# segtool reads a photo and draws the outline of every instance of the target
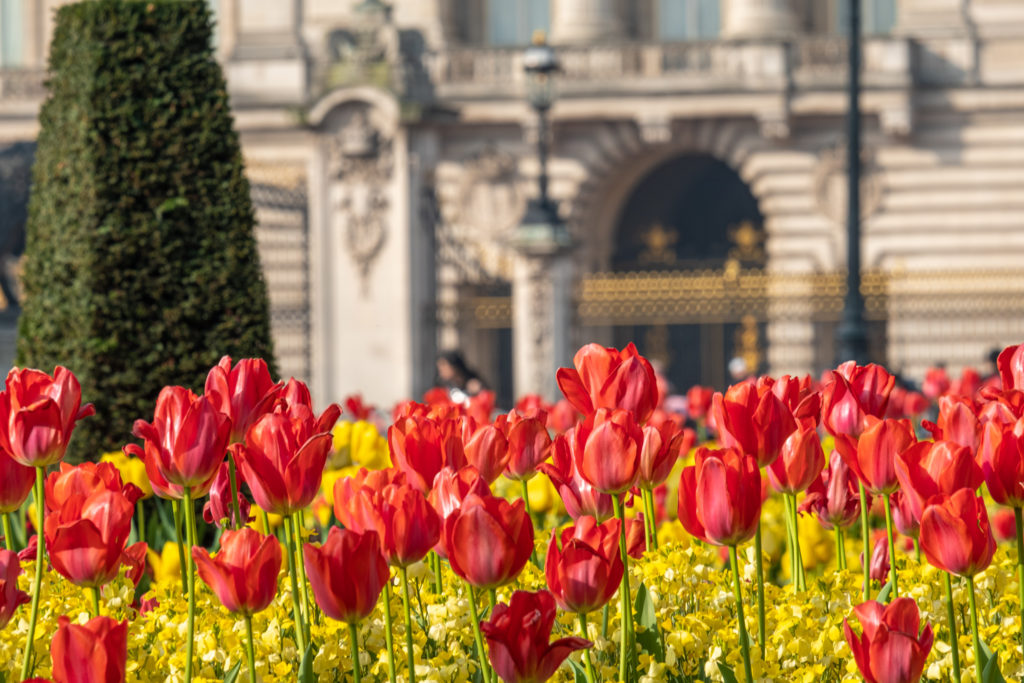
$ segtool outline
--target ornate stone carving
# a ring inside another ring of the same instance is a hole
[[[823,150],[813,174],[813,190],[816,203],[820,211],[836,224],[844,224],[847,210],[847,157],[845,143],[839,143],[834,148]],[[875,214],[880,207],[883,194],[882,179],[877,165],[869,150],[862,150],[861,181],[860,193],[861,199],[861,219],[866,220]]]
[[[386,242],[390,201],[389,194],[393,164],[391,141],[383,135],[382,127],[375,123],[373,116],[374,111],[369,105],[352,103],[340,112],[341,126],[329,143],[328,172],[333,180],[332,205],[337,223],[344,236],[345,247],[359,270],[363,296],[368,293],[369,277],[373,263]]]

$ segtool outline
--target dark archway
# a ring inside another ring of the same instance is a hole
[[[743,269],[763,267],[765,261],[763,219],[757,201],[747,185],[732,168],[708,154],[679,156],[657,166],[637,184],[619,214],[611,265],[616,272],[685,272],[702,275],[693,282],[712,285],[715,278],[729,277]],[[660,366],[677,392],[698,383],[722,388],[732,381],[726,368],[734,356],[744,357],[750,372],[756,372],[763,363],[764,316],[730,317],[712,310],[691,314],[685,311],[663,323],[623,324],[613,327],[617,346],[634,340],[643,352]]]

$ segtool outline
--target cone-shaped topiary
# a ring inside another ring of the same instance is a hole
[[[19,328],[18,363],[51,371],[57,363],[71,368],[82,381],[83,400],[94,402],[97,414],[78,428],[69,455],[76,459],[94,458],[129,441],[133,419],[150,417],[160,387],[177,383],[201,392],[206,371],[223,355],[264,357],[274,369],[266,291],[253,232],[254,216],[222,72],[210,49],[211,19],[203,0],[100,0],[60,8],[50,52],[49,96],[43,106],[27,228],[23,311]]]

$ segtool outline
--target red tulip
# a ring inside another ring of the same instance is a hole
[[[364,483],[360,486],[358,480],[339,480],[335,486],[335,504],[336,516],[346,527],[360,532],[374,530],[379,536],[384,554],[391,566],[406,567],[422,559],[439,542],[441,533],[441,519],[426,498],[415,488],[405,483],[405,476],[400,474],[401,480],[397,483],[387,483],[378,489],[372,488],[374,480],[384,483],[385,479],[378,477],[372,478],[370,487]]]
[[[240,520],[233,520],[235,509],[230,503],[231,489],[228,464],[226,460],[221,466],[209,492],[209,499],[203,507],[203,519],[207,524],[230,528],[244,525],[249,523],[253,519],[250,515],[251,505],[247,498],[242,493],[241,488],[245,483],[245,479],[240,473],[236,472],[236,481],[238,488],[236,495]]]
[[[508,464],[510,453],[508,440],[502,430],[492,424],[485,424],[478,427],[472,418],[463,418],[462,426],[463,449],[468,463],[474,467],[487,482],[491,483],[500,477]]]
[[[996,546],[983,499],[975,495],[974,490],[963,488],[952,494],[933,497],[924,511],[920,526],[920,547],[930,564],[949,573],[964,576],[973,576],[988,567],[991,562]]]
[[[347,397],[344,402],[344,406],[347,413],[352,419],[363,421],[369,420],[373,417],[374,411],[373,406],[364,402],[363,397],[359,394],[355,394]]]
[[[74,496],[87,497],[96,492],[106,490],[122,493],[134,503],[144,495],[140,489],[133,484],[123,485],[120,473],[111,462],[97,463],[87,462],[74,466],[61,462],[59,472],[51,472],[45,481],[45,502],[48,513],[58,511]]]
[[[903,491],[898,491],[890,495],[891,510],[894,527],[899,534],[914,539],[918,538],[920,529],[920,521],[915,515],[907,496]]]
[[[379,541],[384,535],[380,527],[379,509],[381,492],[389,485],[404,485],[408,481],[403,471],[392,468],[381,470],[368,470],[361,468],[354,477],[348,477],[337,480],[334,486],[334,508],[335,516],[344,527],[362,532],[368,530],[379,531]]]
[[[332,527],[329,532],[327,540],[322,546],[307,543],[302,547],[307,575],[317,603],[326,615],[334,620],[354,624],[370,615],[389,577],[388,565],[381,551],[378,535],[374,531],[360,532]]]
[[[487,589],[500,587],[512,581],[522,570],[534,549],[534,530],[522,500],[517,500],[513,503],[501,498],[471,494],[464,499],[460,508],[445,520],[443,538],[449,561],[454,572],[475,587]]]
[[[23,504],[32,490],[36,479],[36,473],[35,468],[23,465],[16,461],[5,452],[0,449],[0,514],[13,512],[19,509]]]
[[[856,439],[868,426],[866,417],[882,418],[885,414],[890,394],[895,383],[895,377],[891,375],[882,367],[872,364],[865,366],[858,366],[852,361],[840,365],[831,375],[831,381],[826,384],[822,393],[822,422],[830,433],[834,436],[844,435]]]
[[[11,551],[0,549],[0,629],[4,628],[11,620],[14,614],[20,605],[28,603],[30,599],[27,593],[18,589],[18,577],[22,571],[18,555]]]
[[[881,582],[886,581],[890,576],[890,570],[891,566],[890,561],[889,550],[886,535],[883,533],[875,535],[870,561],[869,572],[870,579]],[[863,563],[863,554],[861,554],[861,560]]]
[[[73,623],[65,616],[59,616],[58,627],[51,644],[52,674],[54,683],[124,683],[126,669],[128,622],[118,622],[107,616],[96,616],[84,625]]]
[[[1014,541],[1016,537],[1016,523],[1014,511],[1004,508],[1000,508],[994,512],[991,518],[991,523],[996,541],[1001,542]]]
[[[992,422],[986,424],[979,459],[989,493],[997,504],[1013,507],[1024,507],[1024,436],[1017,427],[1024,426],[1024,420],[1012,425],[1002,425]]]
[[[700,420],[706,416],[712,405],[714,393],[714,388],[695,385],[688,390],[686,395],[687,401],[687,412],[690,418],[694,420]]]
[[[972,454],[977,453],[980,443],[981,423],[976,414],[976,410],[972,400],[964,397],[944,396],[939,399],[939,412],[937,424],[925,421],[921,424],[931,432],[935,440],[949,440],[969,448]]]
[[[505,473],[510,479],[523,481],[532,478],[541,464],[548,460],[551,454],[552,441],[547,428],[547,413],[541,412],[534,417],[522,417],[513,410],[506,418],[509,458]]]
[[[643,434],[632,413],[625,410],[610,410],[602,408],[575,429],[576,447],[572,450],[576,468],[580,475],[596,489],[604,493],[617,494],[627,490],[635,484],[639,469],[643,438]]]
[[[862,626],[862,636],[857,636],[844,618],[844,633],[855,659],[858,668],[867,683],[918,683],[933,642],[933,632],[928,624],[920,631],[920,618],[916,603],[910,597],[895,598],[887,607],[875,601],[867,601],[853,608]]]
[[[399,418],[388,430],[388,442],[393,462],[397,468],[405,472],[409,482],[425,494],[429,491],[436,475],[446,466],[457,470],[467,464],[458,423],[453,419],[447,419],[440,422],[424,417],[414,416]]]
[[[931,367],[927,369],[921,386],[922,392],[926,397],[934,401],[947,392],[950,388],[951,382],[945,368],[935,367]]]
[[[722,446],[736,449],[743,453],[755,457],[760,468],[766,466],[776,459],[786,439],[797,427],[796,422],[787,406],[771,391],[771,387],[764,384],[759,387],[751,380],[730,387],[724,395],[716,393],[713,402],[712,413]]]
[[[950,495],[957,490],[963,488],[974,490],[980,486],[983,480],[982,470],[975,461],[970,449],[950,441],[920,442],[897,454],[894,465],[896,474],[903,494],[915,519],[920,520],[929,499],[938,494]]]
[[[841,528],[848,526],[856,520],[860,512],[860,506],[856,484],[850,479],[850,470],[838,453],[834,451],[830,457],[829,469],[823,472],[821,477],[811,484],[800,507],[800,511],[812,511],[818,518],[823,527],[830,530],[837,526]]]
[[[221,550],[212,558],[206,548],[192,547],[192,555],[199,576],[210,588],[229,612],[250,616],[267,608],[272,602],[277,592],[277,581],[282,562],[282,548],[276,537],[263,535],[250,528],[238,530],[225,530],[220,538]]]
[[[865,422],[868,428],[861,434],[853,449],[850,441],[842,441],[837,437],[836,446],[846,463],[869,492],[878,495],[887,495],[897,489],[899,484],[896,476],[894,463],[897,454],[907,449],[917,441],[913,429],[909,421],[892,419],[879,420],[869,416]]]
[[[515,590],[508,604],[500,603],[496,606],[490,620],[480,623],[480,629],[487,639],[489,660],[500,678],[508,683],[541,683],[551,678],[562,663],[573,651],[590,647],[592,643],[580,637],[568,637],[549,643],[556,614],[555,600],[549,592],[543,590],[536,593]]]
[[[641,488],[650,490],[664,483],[678,459],[687,453],[696,441],[696,433],[691,429],[680,429],[675,423],[666,421],[659,428],[648,424],[643,430],[643,439],[637,484]]]
[[[231,451],[257,505],[268,512],[280,515],[289,515],[309,506],[320,490],[320,483],[332,444],[331,430],[342,410],[332,403],[319,417],[304,403],[282,403],[274,411],[258,419],[245,436],[245,444],[232,444]]]
[[[589,515],[600,521],[610,518],[613,513],[613,504],[611,495],[599,491],[583,478],[577,470],[572,452],[578,447],[574,431],[578,425],[565,434],[557,436],[553,443],[553,462],[540,465],[540,471],[547,475],[558,492],[569,515],[575,520],[584,515]]]
[[[559,532],[553,531],[545,563],[545,574],[548,586],[560,608],[567,612],[588,613],[600,608],[613,597],[622,579],[623,565],[618,545],[620,529],[620,521],[614,518],[599,525],[593,517],[583,516],[575,524],[562,530],[559,543]]]
[[[737,545],[752,538],[756,531],[761,509],[761,480],[756,458],[733,449],[711,450],[701,447],[696,452],[695,465],[684,468],[680,479],[678,503],[678,519],[690,534],[708,543],[726,546]]]
[[[557,382],[564,395],[577,410],[585,415],[590,415],[601,409],[619,409],[632,412],[638,422],[644,423],[659,403],[659,395],[655,373],[648,360],[640,355],[634,345],[631,343],[621,351],[594,344],[585,345],[575,354],[574,361],[575,368],[560,368],[557,373]]]
[[[225,456],[230,432],[230,420],[221,414],[207,398],[197,396],[184,387],[168,386],[162,389],[157,399],[153,424],[138,419],[133,426],[133,435],[144,440],[144,452],[136,446],[126,448],[126,452],[144,459],[155,492],[162,497],[182,499],[184,487],[190,489],[194,497],[201,497],[207,493]]]
[[[101,587],[116,577],[125,555],[125,544],[131,532],[131,521],[135,500],[120,492],[102,489],[87,495],[76,494],[67,499],[61,507],[46,516],[44,530],[47,547],[53,568],[73,584],[86,587]]]
[[[220,412],[231,420],[231,430],[230,439],[232,443],[242,442],[248,430],[262,415],[271,411],[274,402],[283,387],[283,383],[273,383],[266,362],[262,359],[249,358],[240,360],[232,369],[231,357],[226,355],[209,372],[206,379],[204,394]]]
[[[767,469],[768,478],[775,489],[780,492],[794,494],[807,489],[819,476],[825,464],[824,453],[816,429],[812,426],[806,426],[798,429],[791,434],[784,443],[779,456]]]
[[[806,375],[801,378],[788,375],[783,375],[778,381],[766,376],[759,378],[758,385],[767,385],[789,410],[798,424],[807,427],[817,427],[821,417],[821,394],[814,386],[810,375]]]
[[[447,467],[439,473],[435,479],[428,500],[438,514],[443,529],[444,521],[461,506],[463,500],[471,493],[481,496],[491,495],[490,489],[474,467],[466,466],[457,472]],[[447,558],[443,540],[439,540],[433,549],[442,557]]]
[[[1024,390],[1024,344],[1009,346],[1000,353],[997,360],[997,365],[1002,382],[1003,390]]]
[[[32,369],[11,369],[6,380],[6,388],[0,392],[0,448],[22,465],[33,467],[46,467],[62,460],[77,421],[95,413],[92,403],[81,407],[81,387],[74,374],[62,366],[57,366],[52,377],[44,372]]]

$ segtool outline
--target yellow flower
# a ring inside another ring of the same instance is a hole
[[[153,549],[147,550],[147,556],[154,573],[154,582],[171,582],[178,581],[180,586],[181,569],[179,552],[177,543],[168,541],[164,545],[159,555]]]
[[[101,462],[110,462],[117,468],[124,484],[131,483],[137,486],[144,494],[143,498],[149,498],[153,496],[153,491],[143,461],[137,458],[129,457],[120,451],[104,453],[101,457]]]
[[[328,465],[328,469],[337,469],[345,465],[354,464],[373,470],[386,468],[391,466],[386,438],[379,433],[374,425],[365,421],[349,422],[338,422],[333,431],[333,440],[334,452]]]

